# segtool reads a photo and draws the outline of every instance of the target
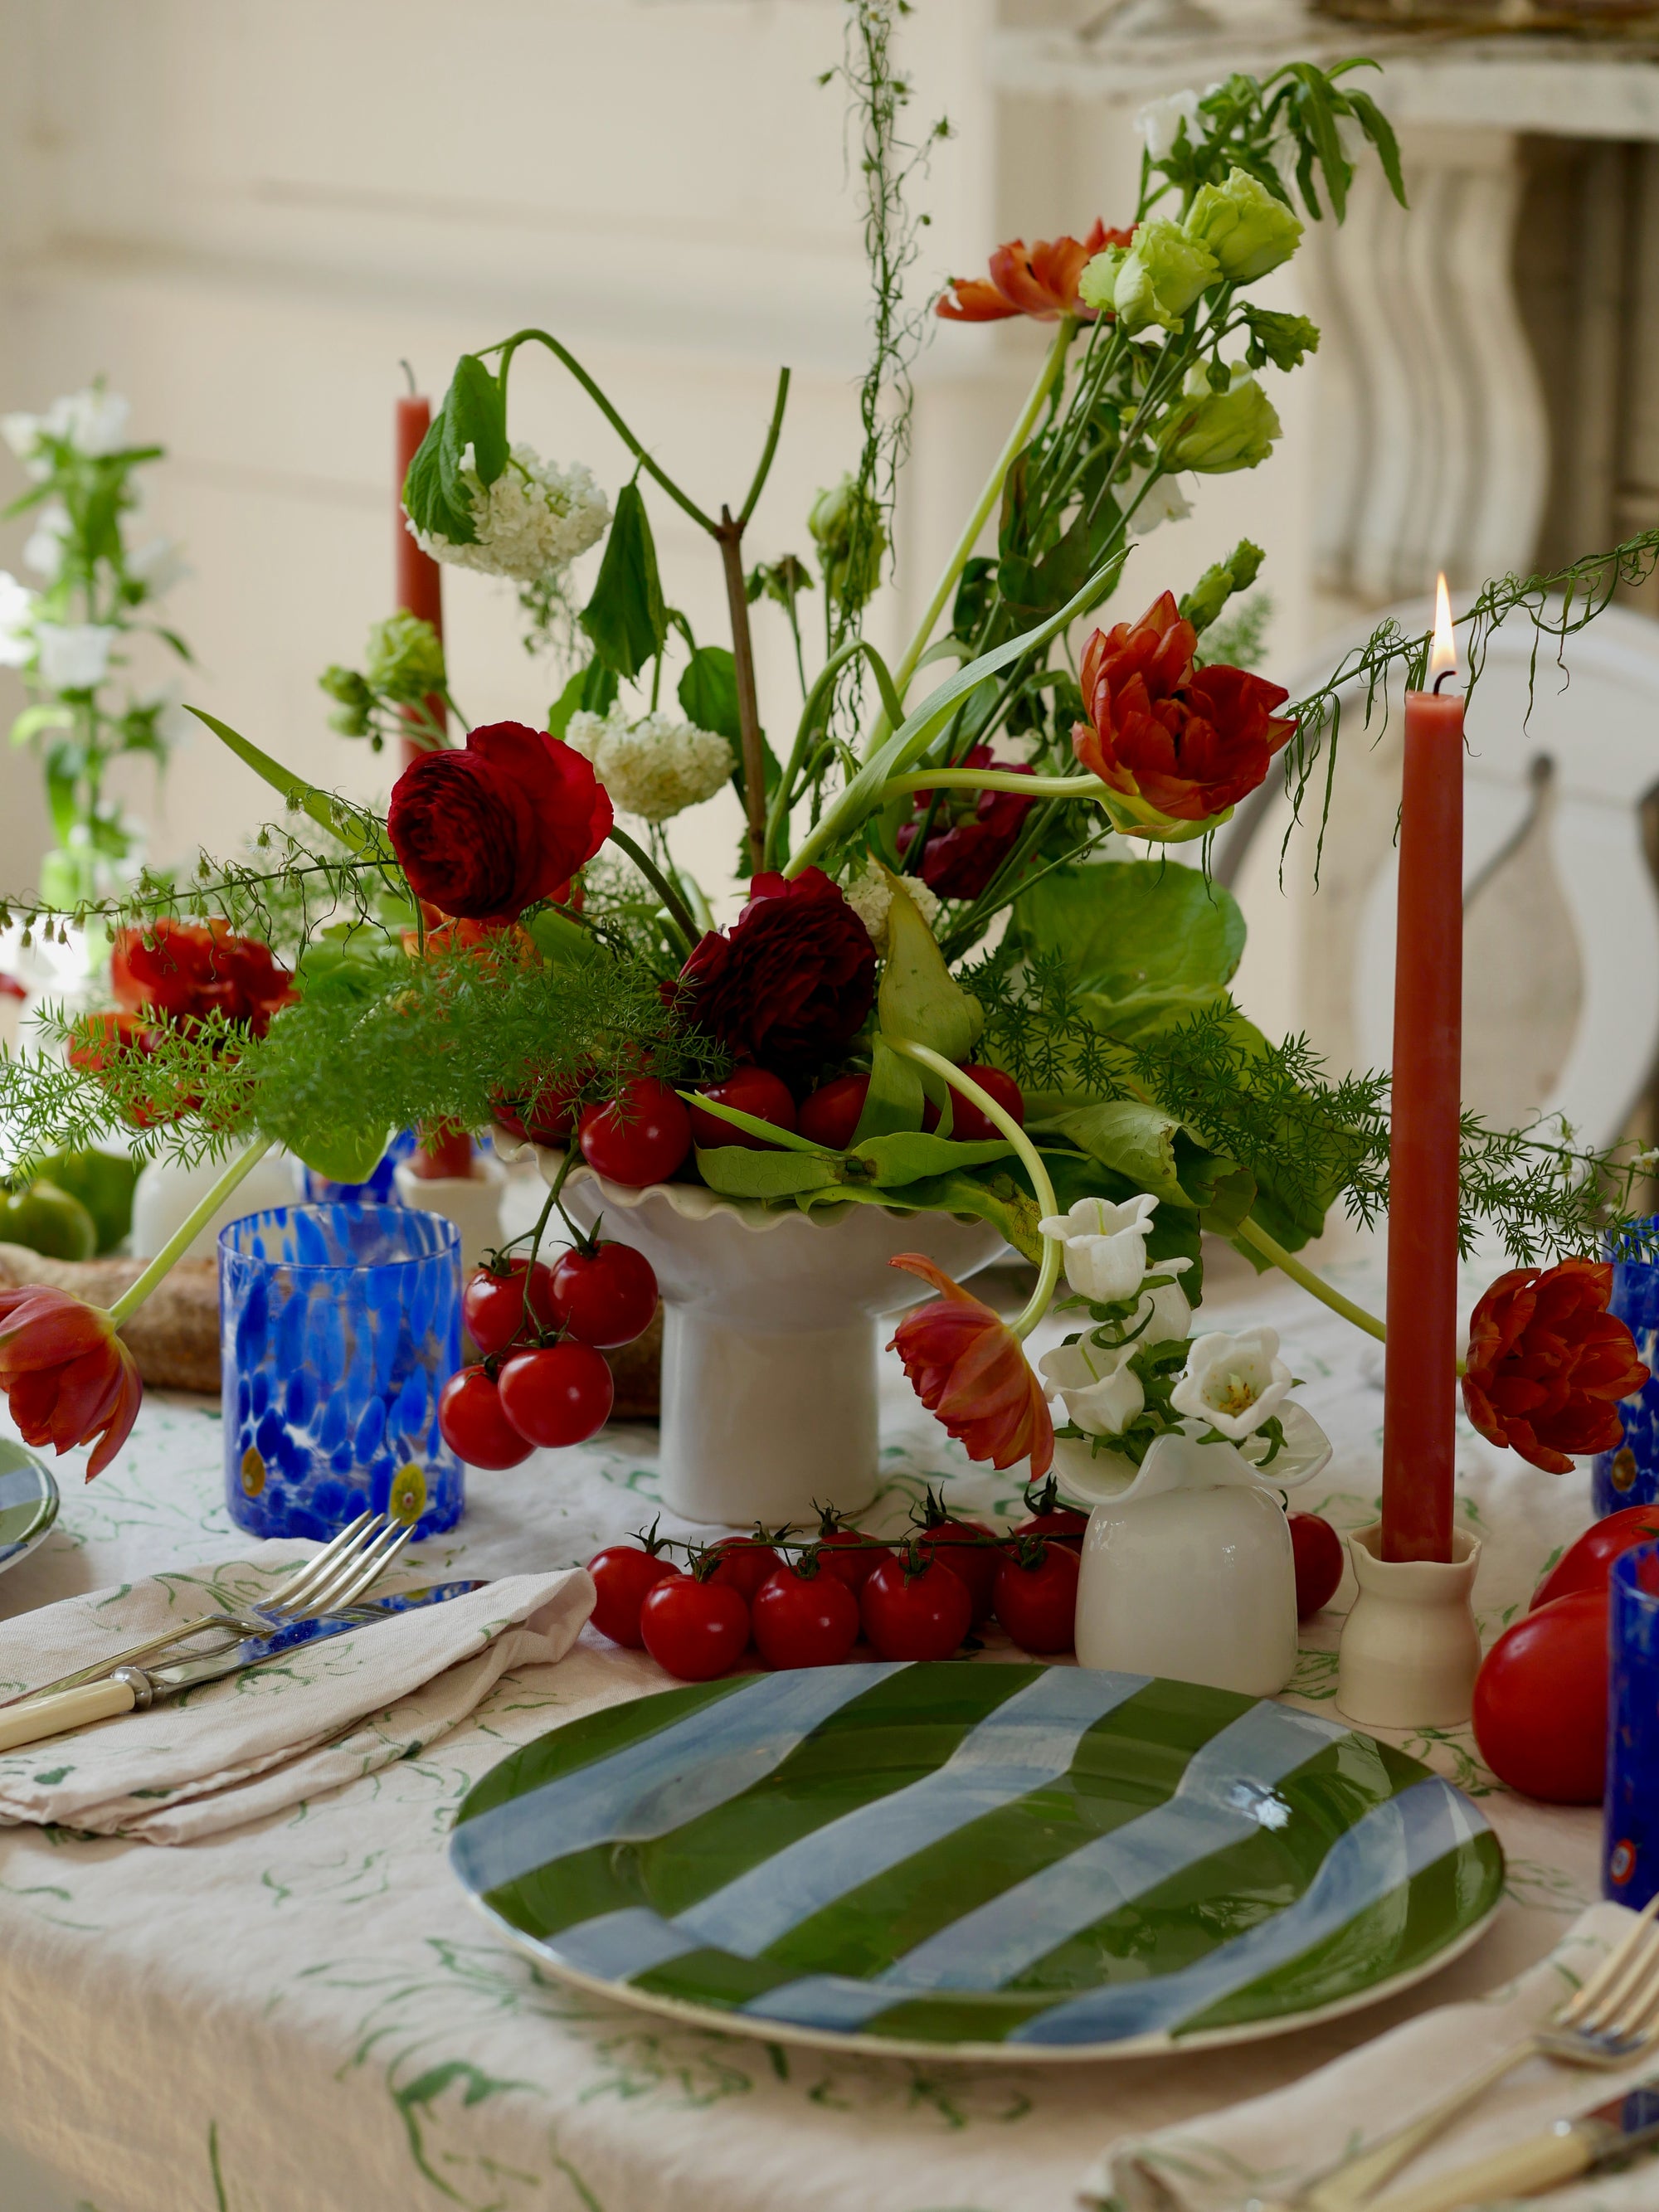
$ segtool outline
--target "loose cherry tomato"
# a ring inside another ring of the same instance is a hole
[[[866,1098],[871,1078],[865,1074],[848,1074],[835,1079],[812,1092],[800,1105],[797,1124],[799,1134],[833,1151],[844,1152],[850,1146]]]
[[[615,1396],[611,1372],[599,1352],[586,1344],[568,1338],[555,1344],[516,1353],[504,1363],[498,1376],[501,1409],[511,1425],[534,1445],[560,1448],[585,1442],[605,1426]]]
[[[960,1072],[976,1083],[1023,1127],[1024,1109],[1023,1095],[1014,1079],[998,1068],[976,1064],[963,1064]],[[962,1142],[1000,1139],[1004,1134],[973,1102],[952,1091],[952,1136]],[[926,1129],[935,1127],[940,1117],[939,1109],[930,1099],[924,1106],[923,1125]]]
[[[533,1445],[509,1422],[501,1405],[497,1382],[481,1365],[462,1368],[442,1386],[438,1401],[439,1427],[446,1443],[467,1464],[487,1470],[501,1470],[520,1464],[529,1456]]]
[[[520,1255],[493,1266],[487,1263],[471,1276],[463,1295],[463,1314],[468,1333],[485,1357],[503,1350],[520,1335],[555,1325],[555,1309],[550,1295],[552,1278],[549,1267],[538,1260],[532,1267],[527,1258]]]
[[[550,1301],[557,1325],[586,1344],[605,1350],[631,1343],[643,1333],[655,1314],[659,1294],[654,1272],[642,1254],[622,1243],[600,1242],[590,1250],[578,1247],[567,1250],[556,1261],[550,1274]]]
[[[1634,1545],[1659,1539],[1659,1506],[1650,1504],[1628,1507],[1595,1522],[1574,1543],[1540,1583],[1528,1608],[1534,1611],[1559,1597],[1583,1589],[1608,1589],[1612,1561]]]
[[[969,1589],[975,1625],[988,1618],[993,1609],[994,1585],[1005,1554],[994,1533],[982,1523],[951,1516],[933,1490],[927,1491],[918,1546],[924,1553],[937,1553]]]
[[[691,1149],[690,1121],[684,1103],[671,1087],[650,1077],[636,1077],[609,1103],[587,1107],[580,1118],[580,1141],[585,1158],[598,1173],[625,1186],[641,1187],[665,1179],[681,1165]]]
[[[780,1077],[755,1065],[740,1065],[719,1083],[698,1086],[704,1094],[720,1103],[791,1132],[796,1128],[796,1105],[792,1093]],[[768,1149],[764,1139],[693,1105],[688,1113],[695,1144],[702,1146],[735,1146],[754,1149]]]
[[[925,1661],[949,1659],[957,1650],[972,1625],[972,1603],[966,1583],[936,1556],[927,1559],[917,1544],[878,1563],[866,1580],[859,1602],[864,1631],[881,1658],[890,1660]]]
[[[1474,1733],[1482,1757],[1501,1780],[1518,1792],[1548,1802],[1577,1804],[1599,1803],[1604,1793],[1607,1721],[1609,1600],[1606,1589],[1581,1589],[1556,1599],[1512,1623],[1487,1653],[1476,1679],[1473,1710]]]
[[[740,1593],[728,1585],[697,1578],[695,1574],[661,1578],[646,1595],[640,1611],[640,1626],[645,1649],[659,1665],[682,1680],[708,1680],[727,1671],[742,1656],[750,1640],[750,1610]]]
[[[1024,1493],[1030,1516],[1010,1532],[1012,1540],[1040,1536],[1064,1545],[1079,1553],[1089,1516],[1078,1510],[1059,1504],[1057,1480],[1051,1475],[1033,1497],[1033,1487],[1028,1484]]]
[[[707,1555],[714,1563],[708,1572],[708,1578],[718,1584],[737,1589],[747,1603],[752,1601],[762,1585],[785,1564],[781,1555],[771,1546],[757,1522],[756,1535],[721,1539],[710,1547]]]
[[[616,1643],[635,1650],[644,1648],[639,1615],[645,1595],[660,1581],[680,1574],[680,1568],[660,1553],[653,1524],[651,1531],[629,1544],[605,1547],[586,1564],[597,1590],[591,1621],[600,1632]]]
[[[1024,1539],[1012,1555],[1004,1558],[994,1583],[994,1609],[997,1619],[1020,1649],[1041,1656],[1073,1649],[1079,1560],[1062,1542]]]
[[[893,1557],[890,1549],[857,1528],[845,1526],[832,1507],[821,1507],[821,1522],[817,1540],[821,1571],[843,1581],[856,1596],[879,1560]]]
[[[762,1584],[750,1606],[753,1638],[763,1658],[774,1668],[796,1668],[844,1663],[858,1638],[860,1607],[852,1590],[834,1574],[820,1571],[820,1562],[809,1552],[797,1566],[783,1565]]]
[[[1297,1618],[1305,1619],[1327,1606],[1340,1584],[1346,1560],[1342,1540],[1330,1523],[1316,1515],[1291,1511],[1287,1516],[1293,1552]]]

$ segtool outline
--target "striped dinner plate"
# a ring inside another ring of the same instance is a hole
[[[44,1464],[15,1443],[0,1437],[0,1573],[18,1563],[40,1544],[56,1521],[60,1496],[53,1476]]]
[[[746,1675],[647,1696],[580,1717],[515,1752],[474,1786],[460,1809],[450,1850],[459,1880],[501,1930],[560,1977],[656,2010],[767,2037],[897,2052],[1051,2059],[1124,2056],[1269,2034],[1376,2000],[1448,1961],[1477,1936],[1500,1899],[1503,1855],[1485,1820],[1465,1796],[1399,1749],[1306,1711],[1176,1681],[1065,1666],[884,1663]]]

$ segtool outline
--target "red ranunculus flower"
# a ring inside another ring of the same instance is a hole
[[[963,900],[977,899],[1016,841],[1026,814],[1035,802],[1003,791],[962,792],[941,792],[924,851],[920,872],[922,880],[940,896]],[[900,826],[896,838],[901,854],[907,853],[927,815],[929,793],[915,793],[915,820]],[[987,745],[975,745],[961,765],[990,767],[994,757]],[[1011,773],[1032,773],[1022,764],[1008,764]]]
[[[613,825],[611,804],[586,758],[559,739],[519,723],[501,723],[471,730],[464,749],[425,751],[405,769],[392,790],[387,824],[390,839],[415,894],[451,915],[474,921],[513,921],[532,903],[565,898],[574,872],[600,848]]]
[[[949,289],[937,302],[936,313],[944,319],[967,321],[1004,319],[1020,314],[1050,322],[1066,313],[1082,321],[1093,321],[1095,313],[1077,298],[1078,283],[1087,261],[1109,246],[1128,246],[1133,233],[1127,229],[1107,229],[1098,218],[1083,241],[1069,236],[1039,241],[1028,251],[1023,240],[1000,246],[989,258],[989,280],[951,278]]]
[[[125,927],[116,933],[111,960],[112,988],[121,1012],[132,1019],[120,1026],[126,1042],[139,1035],[141,1015],[185,1030],[213,1012],[263,1037],[275,1012],[292,997],[293,977],[263,942],[234,935],[224,921],[190,922],[163,918],[145,927]]]
[[[974,1297],[924,1255],[904,1253],[889,1263],[926,1280],[941,1294],[902,1318],[888,1348],[897,1349],[911,1386],[924,1403],[975,1460],[988,1461],[1000,1470],[1029,1456],[1032,1480],[1046,1474],[1053,1459],[1054,1431],[1042,1386],[1025,1358],[1021,1342],[993,1309]]]
[[[1081,685],[1090,722],[1073,726],[1073,750],[1079,760],[1111,789],[1142,799],[1171,818],[1198,821],[1224,811],[1263,782],[1273,757],[1297,728],[1294,719],[1274,715],[1288,695],[1284,688],[1224,664],[1194,669],[1195,631],[1179,614],[1175,597],[1166,591],[1138,622],[1094,633],[1085,651]]]
[[[88,1482],[110,1463],[131,1431],[142,1398],[142,1384],[131,1352],[117,1333],[110,1314],[53,1286],[29,1285],[0,1291],[0,1385],[8,1394],[10,1413],[26,1442],[37,1448],[52,1443],[58,1454],[98,1438],[86,1470]]]
[[[1471,1424],[1490,1442],[1511,1449],[1544,1472],[1570,1473],[1572,1455],[1614,1449],[1623,1439],[1617,1401],[1639,1390],[1650,1376],[1625,1323],[1607,1310],[1613,1284],[1611,1264],[1571,1257],[1543,1272],[1531,1268],[1509,1271],[1493,1283],[1474,1309],[1462,1395]]]
[[[793,880],[769,871],[752,878],[750,899],[726,932],[703,935],[682,969],[680,1005],[697,1027],[727,1045],[738,1060],[750,1060],[786,1077],[805,1075],[843,1048],[860,1027],[875,998],[876,957],[868,933],[836,885],[819,869],[810,866]]]

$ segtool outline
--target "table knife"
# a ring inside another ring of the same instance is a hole
[[[1607,2171],[1659,2146],[1659,2080],[1636,2087],[1575,2119],[1559,2121],[1550,2130],[1409,2190],[1391,2195],[1374,2207],[1374,2212],[1459,2212],[1464,2208],[1516,2196],[1536,2194],[1587,2174]]]
[[[175,1696],[191,1688],[271,1662],[302,1645],[379,1624],[404,1613],[439,1604],[485,1586],[480,1578],[445,1582],[368,1600],[337,1611],[293,1622],[264,1637],[245,1638],[211,1655],[145,1668],[119,1666],[100,1680],[20,1701],[0,1711],[0,1752],[47,1738]]]

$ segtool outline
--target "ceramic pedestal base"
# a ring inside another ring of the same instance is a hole
[[[1354,1531],[1348,1542],[1360,1593],[1345,1626],[1340,1648],[1337,1705],[1346,1717],[1362,1726],[1406,1729],[1455,1726],[1468,1719],[1481,1652],[1472,1607],[1472,1591],[1480,1553],[1480,1542],[1464,1532],[1454,1533],[1452,1562],[1385,1562],[1377,1556],[1381,1522]]]

